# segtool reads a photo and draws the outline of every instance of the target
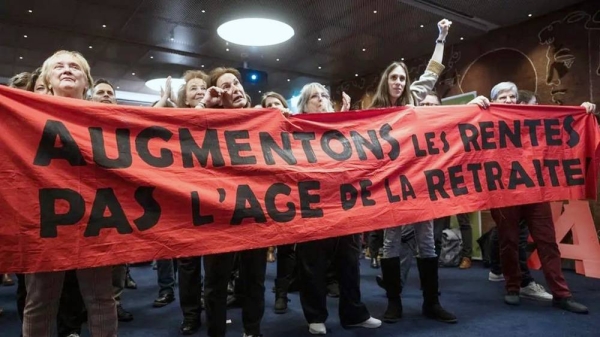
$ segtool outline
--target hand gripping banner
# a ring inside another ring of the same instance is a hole
[[[0,87],[0,272],[50,271],[218,253],[307,241],[373,230],[465,212],[535,202],[596,198],[598,127],[594,117],[585,114],[583,108],[511,105],[492,105],[487,111],[475,106],[397,108],[355,112],[301,115],[286,119],[279,111],[263,109],[177,109],[118,106],[45,96]]]

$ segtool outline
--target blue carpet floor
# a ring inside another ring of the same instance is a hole
[[[591,315],[577,315],[553,308],[547,303],[540,303],[524,300],[519,307],[506,306],[502,301],[503,283],[494,283],[487,281],[488,270],[476,263],[470,270],[440,269],[442,304],[458,316],[459,324],[449,325],[426,319],[420,315],[421,297],[418,286],[418,273],[414,264],[403,297],[405,315],[401,322],[394,324],[384,324],[381,328],[373,330],[359,329],[346,330],[340,327],[337,312],[337,299],[328,299],[329,317],[327,322],[328,336],[356,336],[373,337],[406,336],[478,336],[493,337],[498,336],[531,337],[536,336],[553,337],[600,336],[600,280],[587,278],[567,271],[566,276],[575,298],[588,305],[591,311]],[[152,302],[157,295],[156,274],[150,266],[132,267],[132,275],[138,284],[138,290],[126,290],[123,299],[123,306],[135,315],[134,321],[119,324],[119,337],[158,337],[179,336],[178,332],[181,316],[177,300],[164,308],[152,308]],[[265,337],[286,337],[309,336],[300,305],[297,293],[291,295],[290,309],[286,315],[276,315],[271,311],[275,296],[270,292],[275,274],[275,264],[269,264],[266,299],[267,307],[262,325]],[[373,316],[380,317],[385,309],[386,300],[383,293],[374,282],[374,277],[379,271],[370,268],[367,260],[362,260],[362,289],[363,299]],[[19,337],[20,327],[14,300],[16,287],[0,287],[0,307],[4,308],[4,315],[0,317],[0,337]],[[228,336],[242,336],[241,309],[231,309],[227,314],[232,323],[228,325]],[[533,275],[539,283],[545,285],[542,274],[536,270]],[[207,336],[203,326],[198,335]]]

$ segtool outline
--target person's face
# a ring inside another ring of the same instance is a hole
[[[517,96],[517,94],[512,90],[503,90],[505,91],[500,91],[497,98],[493,101],[494,103],[511,104],[516,104]]]
[[[437,96],[433,95],[427,95],[423,101],[421,103],[422,106],[437,106],[441,105],[441,104]]]
[[[52,90],[55,96],[71,97],[76,98],[83,98],[85,90],[88,88],[87,78],[82,66],[76,58],[69,54],[60,54],[54,58],[54,62],[51,64],[50,69],[49,81]]]
[[[34,93],[38,94],[42,94],[45,95],[50,93],[44,83],[43,79],[40,75],[36,80],[34,87]]]
[[[186,83],[186,99],[185,104],[190,107],[194,107],[198,105],[198,104],[204,97],[206,93],[207,89],[207,85],[205,81],[199,78],[193,78]]]
[[[272,97],[267,97],[265,100],[265,107],[268,108],[284,108],[283,104],[282,103],[278,98]]]
[[[389,94],[390,98],[394,101],[398,99],[402,94],[405,88],[407,75],[403,67],[398,66],[390,72],[388,76],[388,82]]]
[[[112,104],[116,104],[116,99],[115,94],[113,88],[109,85],[105,83],[102,83],[95,86],[92,97],[92,101],[100,103]]]
[[[534,97],[533,97],[527,102],[522,102],[518,104],[527,105],[538,105],[537,99]]]
[[[311,93],[305,109],[304,113],[313,113],[330,112],[329,108],[331,105],[330,101],[330,97],[328,91],[321,88],[314,88]]]
[[[217,78],[216,86],[223,90],[222,100],[222,106],[225,108],[244,108],[247,104],[247,100],[244,89],[242,85],[239,81],[236,76],[230,73],[226,73]]]

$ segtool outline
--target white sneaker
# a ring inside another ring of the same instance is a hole
[[[492,282],[500,282],[505,281],[503,274],[496,274],[490,271],[489,273],[488,280]]]
[[[374,328],[379,328],[382,324],[381,320],[376,319],[376,318],[371,317],[365,321],[358,324],[350,325],[352,327],[356,327],[369,328],[373,329]]]
[[[326,327],[324,323],[312,323],[310,324],[309,325],[309,333],[313,334],[314,335],[325,335],[327,332]]]
[[[552,295],[545,291],[545,288],[533,281],[528,285],[520,289],[520,297],[528,298],[540,301],[552,301],[553,297]]]

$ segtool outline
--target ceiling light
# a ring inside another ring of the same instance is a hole
[[[226,48],[227,53],[229,50],[229,48]]]
[[[321,37],[318,37],[318,41],[321,41],[322,40]]]
[[[201,64],[201,68],[204,68],[206,66],[202,65]]]
[[[528,14],[528,17],[532,17],[532,14]]]
[[[261,90],[259,90],[258,93],[261,93]]]
[[[145,85],[149,88],[154,91],[160,92],[162,87],[164,87],[166,82],[167,78],[156,78],[145,82]],[[176,78],[172,78],[171,81],[171,87],[174,88],[180,88],[181,86],[185,84],[185,80]]]
[[[106,28],[107,27],[104,23],[102,26],[102,28]]]
[[[279,57],[278,59],[277,57],[276,61],[280,61]]]
[[[89,48],[90,49],[92,49],[94,47],[90,45]]]
[[[320,67],[319,65],[318,69],[322,69],[321,65]]]
[[[21,56],[18,58],[21,60],[24,58]]]
[[[355,77],[358,77],[360,75],[356,74],[355,73]]]
[[[172,37],[171,36],[170,41],[174,41],[174,38]]]
[[[28,36],[26,35],[22,36],[25,38],[28,38]]]
[[[203,10],[200,12],[204,13],[207,11]]]
[[[462,37],[460,37],[460,40],[464,40],[464,38]]]
[[[374,10],[373,13],[376,14],[377,14],[377,10]]]
[[[424,28],[424,25],[420,25],[421,28]]]
[[[135,72],[132,72],[132,75],[135,76]]]
[[[151,56],[150,55],[150,59],[153,59],[155,57]]]
[[[290,82],[290,79],[288,77],[287,81]]]
[[[256,74],[252,74],[251,77],[252,80],[256,80],[257,78]]]
[[[365,52],[366,50],[366,48],[363,48],[362,51]]]
[[[120,89],[120,87],[118,86],[115,88]]]
[[[401,57],[401,61],[404,61],[406,59],[402,58]]]
[[[30,10],[27,11],[30,13],[32,13],[34,11],[30,9]]]
[[[249,46],[265,46],[278,44],[289,40],[294,34],[294,29],[286,23],[274,20],[261,18],[245,18],[227,22],[221,25],[217,30],[218,35],[225,40],[237,44]]]

